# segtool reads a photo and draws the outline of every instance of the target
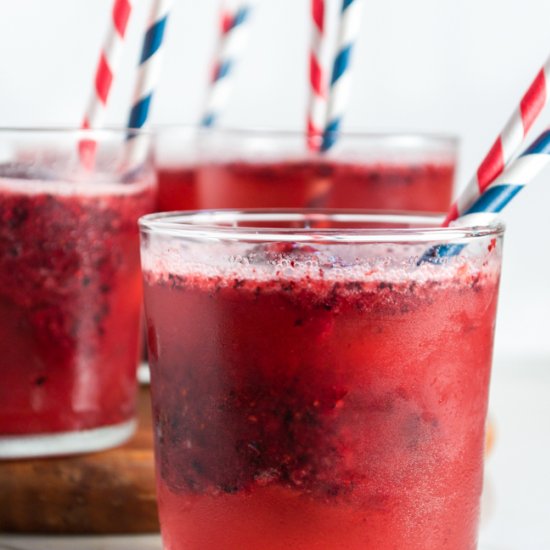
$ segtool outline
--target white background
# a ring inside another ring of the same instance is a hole
[[[417,130],[458,134],[462,141],[459,187],[469,178],[550,51],[550,2],[546,0],[366,0],[363,27],[355,58],[356,75],[345,127],[367,130]],[[546,173],[513,201],[504,216],[508,230],[497,335],[494,395],[491,406],[498,430],[496,453],[489,466],[488,479],[495,477],[496,511],[483,536],[488,548],[543,550],[550,549],[547,458],[550,452],[547,396],[550,355],[550,172]],[[0,125],[79,125],[84,111],[112,0],[0,0]],[[306,66],[310,27],[308,15],[309,0],[260,0],[247,49],[236,74],[234,90],[222,124],[295,128],[303,127],[307,94]],[[196,122],[200,117],[217,27],[217,0],[177,0],[168,29],[163,77],[153,107],[153,122]],[[121,71],[116,77],[108,119],[111,124],[125,123],[149,1],[137,0]],[[550,122],[550,109],[546,109],[532,136]],[[516,367],[512,375],[502,365]],[[533,361],[541,367],[533,374]]]

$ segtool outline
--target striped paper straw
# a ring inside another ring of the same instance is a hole
[[[536,178],[539,173],[550,164],[550,129],[546,129],[514,162],[509,165],[501,175],[492,182],[478,198],[463,214],[459,219],[461,223],[464,217],[479,213],[500,213],[519,191]]]
[[[310,91],[307,120],[308,145],[311,150],[318,150],[320,145],[316,138],[322,135],[325,123],[326,107],[326,91],[325,87],[326,83],[325,72],[322,62],[323,47],[325,42],[325,0],[311,0],[312,31],[310,52],[309,59],[309,73]]]
[[[132,2],[128,0],[115,0],[113,5],[110,24],[101,50],[98,64],[96,69],[94,86],[82,124],[82,128],[101,128],[104,122],[106,107],[113,80],[120,62],[126,32],[132,9]]]
[[[501,212],[508,204],[525,186],[533,181],[550,163],[550,129],[547,129],[514,161],[505,169],[463,213],[454,223],[462,225],[486,225],[494,219],[496,213]],[[458,255],[466,245],[462,244],[436,246],[429,250],[422,258],[419,263],[427,261],[434,263],[438,263],[444,258]]]
[[[221,20],[221,31],[214,64],[204,113],[201,123],[202,127],[210,127],[215,124],[228,100],[232,78],[235,71],[235,66],[246,45],[250,26],[249,22],[253,8],[253,1],[240,0],[222,5]]]
[[[503,171],[505,167],[523,143],[526,135],[536,120],[548,100],[548,84],[550,77],[550,57],[549,57],[522,98],[519,105],[510,118],[479,167],[476,173],[458,199],[452,206],[444,223],[446,227],[450,222],[463,215],[484,191]]]
[[[132,2],[128,0],[114,0],[109,26],[101,50],[95,76],[94,85],[81,126],[84,129],[101,128],[104,123],[107,103],[114,78],[119,65],[124,44],[126,32],[132,10]],[[79,155],[84,166],[91,169],[94,163],[96,148],[96,141],[89,139],[84,139],[79,142]]]
[[[363,0],[342,0],[342,6],[340,14],[339,29],[337,45],[337,52],[334,61],[331,80],[325,130],[323,138],[322,149],[325,151],[331,148],[335,142],[342,123],[344,112],[349,100],[351,85],[351,63],[353,50],[360,30],[363,7]]]
[[[152,7],[148,26],[144,37],[142,49],[138,67],[138,73],[134,95],[133,105],[129,116],[128,127],[134,129],[142,129],[148,120],[154,92],[160,76],[163,53],[163,42],[168,19],[172,5],[172,0],[154,0]],[[141,161],[145,156],[144,142],[134,134],[128,134],[128,159],[132,164]]]

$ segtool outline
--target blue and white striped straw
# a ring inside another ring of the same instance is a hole
[[[210,127],[215,125],[227,103],[234,78],[235,68],[243,51],[246,46],[249,32],[251,15],[254,8],[255,0],[234,0],[233,4],[222,8],[222,26],[204,112],[201,123],[202,127]]]
[[[463,226],[486,225],[492,221],[524,187],[533,181],[550,163],[550,129],[547,129],[514,161],[507,167],[504,171],[452,225],[457,226]],[[439,263],[445,258],[458,255],[464,248],[465,244],[452,244],[433,247],[423,255],[419,263],[428,262]]]
[[[164,49],[163,44],[167,23],[173,0],[154,0],[151,10],[149,22],[144,38],[139,64],[133,103],[129,116],[128,129],[141,129],[146,125],[150,112],[154,92],[159,80]],[[131,163],[140,162],[145,154],[144,143],[142,139],[136,139],[136,134],[129,134],[128,146]]]
[[[348,104],[351,90],[352,70],[352,56],[356,41],[360,32],[363,9],[363,0],[342,0],[342,6],[340,14],[339,29],[337,43],[337,53],[334,60],[331,79],[325,129],[323,139],[322,150],[326,151],[334,145],[341,127],[345,110]]]

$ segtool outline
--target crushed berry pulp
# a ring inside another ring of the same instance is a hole
[[[153,182],[125,184],[84,184],[35,179],[13,179],[0,173],[0,379],[0,436],[29,435],[76,431],[118,424],[133,418],[136,384],[142,287],[140,275],[137,219],[154,208],[157,193]]]

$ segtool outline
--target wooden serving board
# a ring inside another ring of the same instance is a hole
[[[158,532],[154,471],[153,442],[148,388],[141,387],[139,396],[138,429],[132,440],[122,447],[99,453],[68,457],[11,461],[0,461],[0,531],[36,533],[74,533],[105,534]]]

